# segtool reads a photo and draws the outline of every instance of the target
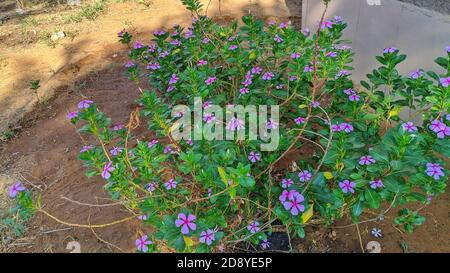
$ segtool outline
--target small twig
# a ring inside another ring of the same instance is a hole
[[[362,253],[366,253],[365,252],[363,245],[361,236],[358,224],[356,224],[356,227],[358,235],[360,245],[362,252]]]
[[[119,205],[124,205],[122,204],[124,203],[120,202],[105,204],[93,204],[85,203],[70,199],[70,198],[63,196],[60,197],[60,198],[73,203],[80,205],[92,207],[105,207]]]
[[[42,232],[42,234],[47,234],[63,231],[71,230],[74,228],[72,227],[67,227],[69,228],[56,229]]]

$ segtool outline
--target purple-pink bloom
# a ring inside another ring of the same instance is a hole
[[[157,184],[156,182],[151,182],[146,185],[146,189],[148,192],[152,192],[156,190]]]
[[[316,108],[320,106],[320,102],[316,101],[312,101],[314,102],[311,102],[311,106],[314,108]]]
[[[158,70],[160,68],[160,64],[156,62],[154,63],[149,63],[146,67],[147,69],[152,70]]]
[[[145,221],[148,219],[148,215],[144,214],[143,215],[139,215],[137,218],[140,220]]]
[[[283,40],[279,35],[275,35],[274,40],[275,42],[279,43],[283,42]]]
[[[356,183],[348,180],[343,180],[345,181],[339,182],[339,186],[345,194],[349,192],[354,193],[354,188],[356,185]]]
[[[446,77],[448,78],[442,78],[441,77],[440,82],[443,87],[448,87],[450,84],[450,77]]]
[[[167,147],[166,145],[163,151],[164,154],[167,154],[172,152],[173,150],[171,145],[167,145]]]
[[[159,57],[162,58],[163,58],[167,57],[170,53],[170,52],[166,50],[164,51],[160,53],[159,52]]]
[[[281,183],[282,187],[283,188],[287,188],[293,185],[294,183],[292,179],[283,179]]]
[[[423,75],[423,71],[420,70],[420,69],[416,69],[418,70],[413,71],[409,74],[410,78],[415,79],[417,79]]]
[[[205,60],[200,60],[197,62],[197,66],[202,66],[207,64],[207,61]]]
[[[380,179],[376,179],[378,180],[370,181],[370,187],[374,189],[378,188],[382,188],[384,186],[382,180]]]
[[[248,159],[253,163],[255,163],[261,159],[261,154],[257,152],[251,151],[248,156]]]
[[[354,129],[352,125],[347,123],[341,123],[339,126],[341,131],[343,131],[347,133],[349,133],[353,131]]]
[[[450,127],[444,125],[441,130],[437,133],[437,136],[440,140],[441,139],[445,138],[445,136],[450,136]]]
[[[111,174],[110,173],[116,169],[114,168],[116,167],[112,166],[112,162],[108,162],[104,167],[102,173],[101,172],[101,177],[105,179],[109,179],[111,176]]]
[[[335,52],[328,52],[324,55],[327,57],[329,57],[333,58],[337,57],[337,53]]]
[[[266,128],[269,129],[277,129],[279,124],[277,122],[270,118],[266,124]]]
[[[303,195],[299,194],[297,194],[290,199],[284,202],[283,205],[285,209],[290,211],[291,214],[295,216],[298,215],[299,212],[303,212],[305,210],[305,206],[301,203],[305,200],[304,199]]]
[[[178,213],[178,219],[176,219],[175,223],[176,227],[180,227],[181,225],[181,233],[184,234],[188,234],[190,230],[195,231],[196,229],[196,224],[193,222],[197,219],[196,218],[194,215],[190,214],[187,217],[184,213],[180,213],[179,215]]]
[[[289,81],[294,81],[298,80],[298,77],[294,75],[289,77]]]
[[[238,48],[238,46],[236,45],[230,45],[229,48],[229,50],[233,51],[234,50]]]
[[[405,122],[407,123],[403,123],[402,126],[403,130],[405,130],[405,131],[410,133],[417,132],[418,128],[415,126],[414,126],[413,122]]]
[[[300,181],[303,182],[309,181],[312,177],[312,174],[307,170],[302,170],[304,171],[300,171],[298,175]]]
[[[270,72],[265,72],[262,77],[263,80],[270,80],[274,77],[274,73]]]
[[[322,21],[321,29],[323,29],[328,28],[328,29],[332,28],[334,23],[332,21],[328,20],[323,22]]]
[[[346,95],[351,95],[357,93],[352,89],[350,88],[343,91]]]
[[[212,77],[208,77],[207,81],[206,79],[205,81],[206,85],[210,85],[214,83],[217,79],[218,78],[214,76]]]
[[[154,36],[161,36],[166,34],[167,33],[163,30],[157,30],[153,32]]]
[[[177,181],[172,178],[170,179],[166,182],[164,184],[167,190],[174,189],[177,187]]]
[[[305,119],[302,117],[297,117],[294,121],[295,123],[299,125],[305,122]]]
[[[347,76],[351,74],[350,71],[346,70],[340,70],[336,75],[335,79],[336,78],[337,79],[341,77]]]
[[[148,236],[146,235],[145,235],[140,238],[136,239],[136,241],[135,243],[138,250],[143,252],[147,252],[148,250],[148,245],[150,245],[154,243],[150,240],[148,240]]]
[[[78,111],[71,111],[73,112],[69,112],[66,117],[67,117],[68,120],[71,120],[77,117],[78,115]]]
[[[244,121],[241,120],[233,117],[229,122],[226,127],[227,130],[233,131],[237,130],[237,131],[241,130],[245,128],[244,125]]]
[[[181,41],[177,39],[175,39],[171,41],[170,44],[177,46],[180,46],[181,45]]]
[[[450,53],[450,46],[447,46],[446,48],[446,52],[449,53]]]
[[[311,72],[313,72],[313,66],[307,65],[306,65],[304,69],[305,74],[306,73]]]
[[[385,54],[393,53],[398,50],[397,48],[393,47],[388,47],[384,49],[383,52]]]
[[[267,239],[264,239],[261,243],[260,245],[263,250],[270,248],[271,244],[270,243]]]
[[[9,189],[9,197],[14,198],[21,192],[26,190],[22,183],[20,182],[16,182],[16,183],[10,186]]]
[[[355,93],[355,94],[348,95],[350,96],[348,97],[350,101],[354,102],[358,102],[360,100],[360,96]]]
[[[370,165],[376,162],[376,161],[372,156],[368,155],[366,156],[362,156],[360,159],[359,164],[362,165]]]
[[[148,146],[147,144],[148,148],[151,148],[155,146],[158,142],[158,140],[156,139],[151,139],[153,140],[149,141]]]
[[[89,145],[85,146],[84,146],[80,149],[80,153],[83,153],[93,148],[93,146]]]
[[[432,177],[436,180],[439,180],[441,176],[442,176],[446,175],[444,174],[442,166],[436,163],[431,163],[431,162],[426,164],[427,168],[426,173],[427,175]]]
[[[301,57],[301,54],[299,53],[292,53],[291,56],[292,59],[297,59]]]
[[[129,61],[124,65],[126,69],[127,68],[130,68],[135,66],[135,63],[133,61]]]
[[[282,193],[279,197],[279,199],[281,202],[285,202],[286,200],[290,200],[294,198],[296,196],[300,194],[298,191],[294,190],[289,190],[291,191],[285,190],[284,189]]]
[[[114,125],[112,129],[114,131],[118,131],[123,129],[126,127],[122,124],[116,124],[118,125]]]
[[[243,87],[242,89],[241,87],[239,91],[241,95],[242,93],[242,95],[245,94],[249,93],[249,89],[247,87]]]
[[[172,74],[172,75],[168,83],[170,84],[168,85],[171,85],[177,83],[177,82],[179,79],[179,78],[176,74]]]
[[[288,26],[288,22],[283,22],[279,24],[279,28],[281,29],[289,27]]]
[[[260,229],[259,225],[261,224],[257,221],[252,221],[247,227],[247,228],[250,232],[251,233],[253,234],[259,231]]]
[[[304,36],[308,36],[310,33],[310,29],[306,28],[304,29],[302,29],[301,32],[302,32]]]
[[[214,114],[210,113],[205,113],[207,114],[204,114],[203,118],[204,122],[209,123],[210,123],[215,120],[215,118]]]
[[[117,147],[112,147],[114,148],[110,150],[111,155],[116,156],[122,152],[123,150],[123,148]]]
[[[336,23],[341,23],[343,21],[341,16],[337,16],[337,14],[334,18],[334,19]]]
[[[202,39],[202,43],[204,44],[208,44],[210,42],[209,38],[205,37],[206,38]]]
[[[208,246],[212,244],[212,243],[215,239],[215,231],[210,229],[208,229],[206,230],[201,232],[200,234],[199,241],[208,245]]]
[[[255,66],[257,67],[253,67],[251,70],[251,73],[254,74],[260,74],[262,72],[262,68],[259,67],[259,66]]]
[[[205,101],[202,106],[203,106],[203,109],[207,109],[212,106],[212,102],[210,101]]]
[[[80,109],[85,109],[90,107],[93,103],[93,101],[91,100],[81,100],[83,101],[79,102],[78,107]]]
[[[143,46],[142,42],[138,41],[136,41],[133,47],[135,48],[133,49],[139,49],[143,47]]]

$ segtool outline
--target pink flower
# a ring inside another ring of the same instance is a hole
[[[356,183],[348,180],[343,180],[345,181],[339,182],[339,186],[345,194],[349,192],[354,193],[354,188],[356,185]]]
[[[283,205],[285,209],[290,211],[291,214],[295,216],[298,215],[299,212],[303,212],[305,210],[305,206],[301,204],[304,200],[304,199],[303,195],[299,194],[298,194],[294,196],[294,197],[283,203]]]
[[[304,170],[300,172],[299,172],[298,176],[300,181],[303,182],[309,181],[312,177],[312,175],[308,170]]]
[[[269,120],[266,125],[266,128],[269,129],[277,129],[279,124],[272,119],[269,119]]]
[[[168,181],[164,183],[165,186],[167,190],[174,189],[175,189],[177,185],[177,181],[176,181],[173,179],[169,179]]]
[[[384,186],[381,180],[382,179],[378,179],[370,182],[370,187],[374,189],[378,188],[382,188]]]
[[[333,22],[328,20],[329,21],[326,21],[322,22],[321,29],[323,29],[328,28],[328,29],[332,28],[334,23]]]
[[[206,113],[203,117],[204,122],[209,123],[210,123],[215,120],[215,118],[214,114],[210,113]]]
[[[110,172],[114,171],[115,169],[116,168],[112,166],[112,162],[108,162],[104,167],[102,173],[101,172],[101,177],[105,179],[109,179],[111,176]]]
[[[152,244],[154,243],[150,240],[148,240],[148,236],[146,235],[145,235],[140,238],[137,239],[135,243],[138,250],[143,252],[147,252],[148,250],[148,245]]]
[[[93,148],[91,145],[87,145],[89,146],[83,146],[80,151],[80,153],[83,153]]]
[[[293,185],[293,183],[294,183],[292,179],[283,179],[281,183],[282,187],[283,188],[287,188]]]
[[[257,152],[251,151],[248,156],[248,159],[253,163],[255,163],[261,159],[261,154]]]
[[[150,141],[147,146],[149,147],[147,148],[151,148],[155,146],[158,142],[158,140],[156,139],[154,139]]]
[[[136,41],[136,42],[133,47],[135,48],[133,49],[139,49],[143,47],[143,45],[140,41]]]
[[[123,148],[117,147],[113,147],[112,151],[111,149],[110,151],[111,155],[116,156],[122,152],[123,150]]]
[[[229,45],[229,50],[233,51],[234,50],[238,48],[238,46],[236,45],[231,45],[230,47]]]
[[[263,74],[262,79],[265,80],[270,80],[274,77],[274,73],[270,72],[267,72]]]
[[[118,131],[124,129],[124,125],[122,124],[118,124],[114,126],[113,127],[113,131]]]
[[[251,73],[254,74],[260,74],[262,72],[262,68],[259,67],[259,66],[255,66],[257,67],[253,67],[251,70]]]
[[[26,190],[22,183],[20,182],[16,182],[16,183],[10,186],[9,189],[9,197],[14,198],[21,192]]]
[[[239,94],[243,94],[241,95],[249,93],[249,89],[245,87],[241,88],[240,88],[239,92],[241,93]]]
[[[188,234],[190,230],[195,231],[196,229],[196,224],[193,222],[197,219],[196,218],[194,215],[190,214],[187,217],[184,213],[180,213],[179,215],[178,213],[178,219],[176,219],[175,223],[176,227],[180,227],[181,225],[181,233],[184,234]]]
[[[376,162],[376,160],[371,157],[373,156],[368,155],[366,156],[362,156],[360,159],[359,164],[362,165],[370,165]]]
[[[305,122],[305,119],[302,117],[297,117],[294,121],[295,123],[299,125]]]
[[[206,85],[210,85],[214,83],[217,79],[217,77],[208,77],[207,81],[206,79],[205,81]]]
[[[200,60],[197,62],[197,66],[203,66],[207,64],[207,61],[205,60]]]
[[[78,111],[71,111],[73,112],[69,112],[67,115],[67,119],[70,120],[71,120],[77,117],[78,115]]]
[[[287,200],[291,200],[295,197],[300,194],[300,193],[295,190],[289,190],[291,191],[283,190],[282,194],[279,196],[279,200],[282,202],[285,202]]]
[[[283,42],[283,40],[279,35],[275,35],[274,40],[275,42],[279,43]]]
[[[89,100],[81,100],[83,101],[79,102],[78,107],[80,109],[85,109],[90,107],[93,103],[93,101]]]
[[[250,232],[251,233],[253,234],[259,231],[260,229],[259,225],[260,225],[258,221],[254,221],[250,223],[247,227],[247,228]]]
[[[158,70],[160,68],[160,64],[156,62],[152,63],[149,63],[146,67],[147,69],[152,70]]]
[[[244,127],[244,122],[241,120],[236,118],[232,118],[228,124],[227,123],[226,129],[232,131],[238,130],[236,131],[242,130],[246,127]]]
[[[208,229],[206,230],[201,232],[200,235],[199,239],[200,243],[205,243],[210,246],[215,239],[215,231],[211,230],[212,229]]]
[[[291,56],[292,59],[297,59],[301,57],[301,54],[299,53],[292,53]]]
[[[172,75],[168,83],[170,84],[168,85],[171,85],[177,83],[177,82],[179,79],[179,78],[176,74],[172,74]]]

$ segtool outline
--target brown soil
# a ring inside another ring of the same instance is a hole
[[[126,60],[126,47],[114,42],[116,32],[123,28],[124,20],[132,19],[133,31],[138,37],[147,40],[152,30],[161,26],[187,22],[189,18],[177,1],[155,1],[150,11],[138,11],[125,4],[116,4],[123,9],[115,13],[112,9],[109,14],[96,22],[94,29],[58,48],[41,50],[38,45],[34,54],[28,49],[22,49],[22,60],[49,57],[43,62],[25,62],[7,71],[12,78],[9,82],[19,79],[29,79],[36,75],[31,71],[44,71],[52,60],[59,60],[60,66],[44,82],[44,86],[54,86],[52,98],[24,116],[15,126],[20,131],[15,138],[0,146],[0,173],[6,177],[20,179],[37,194],[42,194],[43,209],[67,223],[88,224],[104,224],[129,217],[131,213],[119,205],[89,206],[85,204],[109,204],[114,203],[103,188],[105,182],[99,178],[88,179],[84,175],[84,169],[77,157],[83,143],[66,118],[67,111],[75,108],[79,100],[86,97],[95,101],[104,112],[111,117],[114,123],[124,123],[135,105],[134,101],[139,94],[135,84],[123,75],[123,65]],[[147,229],[136,219],[112,226],[93,230],[85,228],[69,228],[39,213],[30,222],[27,234],[11,243],[2,251],[13,252],[70,252],[66,248],[68,241],[79,241],[82,252],[134,252],[134,239]],[[412,252],[450,252],[449,235],[449,193],[447,192],[422,211],[428,219],[414,234],[404,234],[391,225],[396,211],[391,210],[384,221],[359,225],[364,246],[373,239],[370,234],[370,229],[375,226],[382,229],[384,237],[376,240],[380,242],[383,252],[401,252],[400,242],[406,242]],[[360,244],[355,226],[347,228],[329,228],[309,226],[305,240],[294,240],[294,249],[300,252],[361,252]],[[3,97],[0,91],[0,106],[8,106],[8,99],[14,102],[18,98],[7,94]],[[258,14],[266,18],[267,1],[262,1]],[[15,109],[20,109],[31,100],[24,90],[21,96],[25,102]],[[232,7],[240,12],[247,12],[247,5]],[[9,63],[17,56],[10,52]],[[210,10],[215,12],[219,8],[211,4]],[[350,223],[341,221],[335,225],[345,225]],[[226,16],[236,17],[236,12]],[[231,9],[225,5],[222,10]],[[65,56],[62,62],[60,53]]]

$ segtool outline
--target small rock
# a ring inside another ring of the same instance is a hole
[[[22,15],[26,14],[28,12],[26,10],[19,8],[18,7],[15,11],[17,14]]]
[[[65,37],[65,35],[64,31],[60,31],[53,33],[51,37],[51,40],[55,42],[56,41],[60,39]]]
[[[79,6],[81,5],[80,0],[67,0],[67,4],[70,6]]]

